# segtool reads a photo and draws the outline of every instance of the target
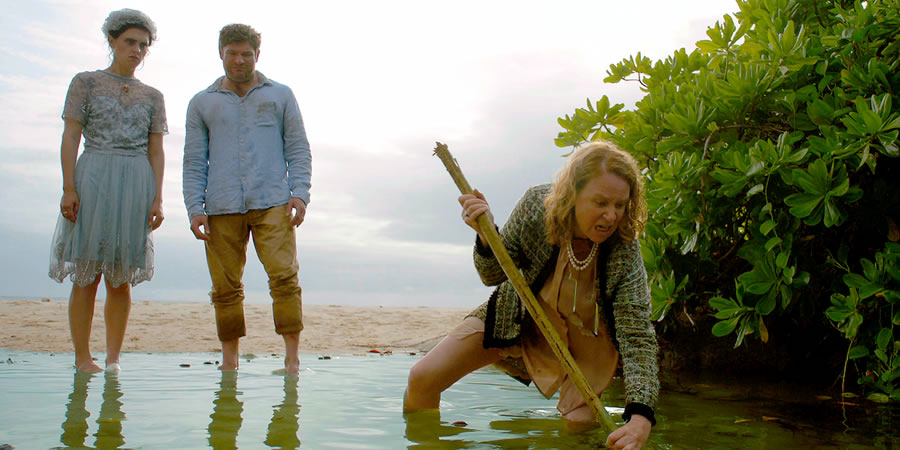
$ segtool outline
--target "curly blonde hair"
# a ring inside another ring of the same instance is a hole
[[[642,175],[636,161],[633,156],[617,147],[611,142],[601,140],[591,142],[575,150],[569,157],[563,168],[558,172],[550,193],[544,200],[547,237],[548,242],[554,245],[559,245],[572,237],[575,224],[575,201],[577,196],[593,177],[606,173],[613,173],[627,182],[630,188],[628,203],[626,207],[625,216],[618,226],[617,233],[622,239],[629,242],[641,234],[647,219],[647,210]]]

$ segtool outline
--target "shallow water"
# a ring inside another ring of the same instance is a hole
[[[218,354],[123,354],[123,371],[118,375],[79,375],[71,370],[72,355],[0,351],[0,446],[7,443],[17,449],[48,448],[331,448],[369,449],[418,448],[596,448],[606,439],[602,431],[567,432],[555,408],[556,399],[545,400],[533,389],[489,368],[469,375],[443,395],[441,417],[431,414],[402,415],[402,395],[408,370],[420,357],[403,354],[335,357],[327,360],[304,354],[300,378],[272,374],[283,365],[280,357],[244,357],[239,374],[219,372],[213,363]],[[900,410],[893,406],[880,406],[860,400],[855,405],[839,405],[833,400],[817,400],[814,393],[792,386],[705,379],[672,379],[665,386],[648,448],[888,448],[900,445]],[[606,406],[624,406],[620,379],[603,395]]]

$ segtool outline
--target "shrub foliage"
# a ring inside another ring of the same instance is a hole
[[[654,319],[666,323],[675,311],[707,311],[718,319],[710,331],[716,336],[734,335],[736,349],[749,338],[769,341],[767,323],[780,315],[829,322],[847,341],[846,365],[856,369],[859,384],[879,398],[900,399],[900,202],[900,1],[738,0],[737,11],[707,29],[709,39],[698,41],[693,51],[679,50],[664,60],[653,62],[639,53],[609,67],[606,83],[637,82],[645,95],[631,111],[603,96],[559,120],[558,147],[570,147],[592,139],[608,139],[633,152],[645,169],[650,219],[643,241],[643,256],[650,275]]]

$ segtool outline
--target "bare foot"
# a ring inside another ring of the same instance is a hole
[[[84,373],[95,373],[104,370],[92,361],[94,360],[89,360],[76,365],[76,371]]]
[[[300,361],[299,356],[295,358],[290,358],[286,356],[285,359],[285,374],[295,376],[299,375],[300,369]]]
[[[107,361],[106,366],[106,372],[111,373],[119,373],[121,369],[118,361],[113,362]]]
[[[219,371],[235,371],[239,368],[237,364],[223,363],[218,366]]]

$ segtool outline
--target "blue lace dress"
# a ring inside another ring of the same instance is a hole
[[[163,96],[159,91],[135,79],[122,77],[103,71],[77,73],[69,86],[62,118],[78,120],[83,126],[84,149],[76,164],[74,183],[80,201],[75,224],[59,215],[51,247],[49,276],[60,283],[67,277],[80,286],[89,285],[101,272],[112,287],[128,282],[133,285],[152,278],[154,251],[149,224],[149,217],[156,190],[155,178],[147,154],[149,133],[167,133],[167,127]]]

